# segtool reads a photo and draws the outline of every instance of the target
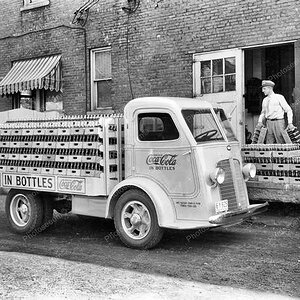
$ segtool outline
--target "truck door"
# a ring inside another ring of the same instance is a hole
[[[135,126],[135,139],[133,153],[133,160],[134,172],[136,176],[145,176],[152,179],[165,188],[171,197],[191,196],[197,193],[198,187],[197,172],[195,172],[195,164],[190,145],[180,126],[178,126],[178,122],[172,112],[159,110],[159,112],[148,110],[140,110],[136,112],[134,118]]]

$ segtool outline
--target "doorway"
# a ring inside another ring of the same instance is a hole
[[[261,111],[261,106],[264,95],[261,90],[261,81],[265,79],[271,80],[275,83],[274,92],[283,95],[291,107],[293,108],[293,92],[295,85],[295,48],[294,43],[287,43],[289,44],[277,45],[247,49],[244,50],[244,61],[245,91],[244,95],[245,101],[245,131],[253,134],[256,125]],[[247,136],[245,140],[247,143]]]

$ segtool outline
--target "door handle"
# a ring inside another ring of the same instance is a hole
[[[191,150],[188,151],[182,154],[184,156],[188,154],[191,154]]]

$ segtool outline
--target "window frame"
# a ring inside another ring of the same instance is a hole
[[[98,94],[97,87],[97,82],[103,81],[107,81],[111,84],[112,80],[112,76],[99,79],[96,79],[96,67],[95,69],[96,63],[96,54],[99,53],[109,52],[110,54],[110,60],[111,58],[111,48],[110,46],[108,47],[104,47],[91,49],[90,52],[90,68],[91,72],[90,76],[91,84],[91,106],[92,110],[103,109],[112,109],[112,106],[98,106],[97,95]],[[112,64],[111,62],[111,66],[112,68]]]
[[[20,10],[23,11],[29,10],[37,8],[46,6],[50,4],[50,0],[23,0],[23,8],[22,6]]]
[[[237,90],[236,81],[236,57],[234,56],[224,56],[220,58],[215,58],[200,60],[200,90],[201,94],[214,94],[219,93],[236,91]],[[226,90],[226,77],[229,77],[234,75],[235,77],[235,89],[233,90]],[[235,64],[234,65],[235,68],[234,73],[226,73],[226,59],[234,59]],[[218,61],[216,60],[222,60],[222,73],[218,74],[213,74],[214,68],[214,61]],[[209,61],[210,63],[210,75],[208,76],[202,76],[202,65],[204,62],[208,62]],[[222,78],[222,91],[214,91],[214,86],[213,79],[215,78]],[[203,79],[210,79],[210,91],[208,92],[204,92],[202,83],[204,82]]]

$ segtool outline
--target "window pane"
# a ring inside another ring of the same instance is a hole
[[[225,78],[225,91],[235,91],[236,89],[236,76],[234,75],[226,75]]]
[[[96,83],[97,87],[97,106],[98,108],[111,107],[112,103],[111,96],[111,81],[109,80],[105,80],[103,81],[99,81]]]
[[[201,81],[201,92],[202,94],[206,94],[211,93],[211,78],[202,78]]]
[[[202,61],[201,64],[201,77],[206,77],[211,76],[211,62],[210,60],[208,61]]]
[[[199,143],[214,141],[221,140],[225,140],[221,133],[216,122],[210,109],[202,109],[200,110],[183,110],[182,113],[185,120],[196,142]]]
[[[20,108],[23,108],[33,110],[34,108],[34,101],[32,97],[20,97]]]
[[[111,78],[111,52],[109,51],[105,51],[103,52],[96,52],[95,55],[95,80],[99,80],[104,79]]]
[[[145,117],[141,119],[139,123],[140,129],[140,131],[144,133],[147,132],[163,132],[164,129],[162,120],[160,118],[154,117]]]
[[[213,75],[223,75],[223,59],[215,59],[217,60],[213,60]]]
[[[63,94],[60,92],[45,90],[45,98],[46,102],[45,103],[45,107],[46,111],[50,111],[53,110],[58,111],[62,111],[63,109]]]
[[[235,57],[231,57],[233,58],[225,58],[225,74],[235,73]]]
[[[158,141],[178,139],[179,133],[170,115],[165,113],[146,113],[144,114],[139,114],[138,119],[139,140],[143,141]]]
[[[217,77],[213,77],[213,93],[222,92],[223,90],[223,76],[215,76]]]
[[[225,114],[223,109],[217,108],[218,109],[214,109],[215,113],[216,113],[219,120],[222,126],[229,141],[237,141],[237,140],[234,134],[230,123]]]

